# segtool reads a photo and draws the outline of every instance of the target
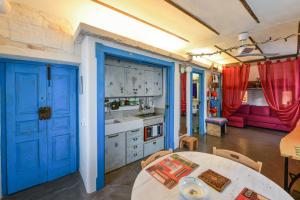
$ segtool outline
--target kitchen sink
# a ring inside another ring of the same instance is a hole
[[[109,119],[105,120],[105,135],[107,135],[124,132],[131,130],[142,128],[143,128],[143,121],[141,118],[133,117],[124,117],[126,118]]]

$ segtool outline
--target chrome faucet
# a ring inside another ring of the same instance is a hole
[[[144,102],[142,98],[139,98],[139,111],[145,110],[144,109],[144,104],[143,106]]]

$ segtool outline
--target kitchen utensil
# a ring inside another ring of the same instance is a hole
[[[112,110],[118,110],[120,105],[120,103],[116,101],[115,101],[111,103],[110,106]]]

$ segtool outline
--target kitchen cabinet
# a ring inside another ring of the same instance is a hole
[[[163,70],[160,68],[151,67],[134,63],[129,63],[128,61],[124,61],[115,59],[107,59],[105,62],[105,97],[109,98],[124,97],[155,96],[159,96],[163,95]]]
[[[143,129],[141,128],[142,129],[138,129],[130,131],[127,132],[127,156],[126,163],[128,164],[135,161],[140,159],[143,158]]]
[[[131,68],[125,68],[125,96],[145,96],[145,90],[144,75],[144,71],[143,69]]]
[[[124,132],[120,133],[113,134],[106,136],[105,145],[105,172],[108,172],[121,167],[125,165],[126,163],[126,133]]]
[[[154,71],[150,70],[145,70],[145,96],[153,96],[154,92],[154,78],[155,74]]]
[[[105,97],[120,97],[124,96],[124,69],[125,68],[116,66],[110,65],[105,65]]]
[[[162,85],[162,70],[160,69],[153,69],[151,70],[145,70],[145,95],[148,96],[158,96],[162,95],[162,90],[163,92]]]
[[[164,137],[158,137],[160,138],[153,139],[144,143],[144,157],[148,156],[163,149],[164,149]]]
[[[163,73],[162,69],[161,69],[154,71],[153,76],[153,84],[152,88],[153,87],[152,91],[153,91],[152,95],[155,96],[161,96],[163,93]]]

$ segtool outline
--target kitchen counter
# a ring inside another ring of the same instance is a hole
[[[136,129],[143,128],[143,119],[136,117],[130,116],[132,117],[117,118],[109,119],[105,120],[105,136],[113,134],[127,131]]]

